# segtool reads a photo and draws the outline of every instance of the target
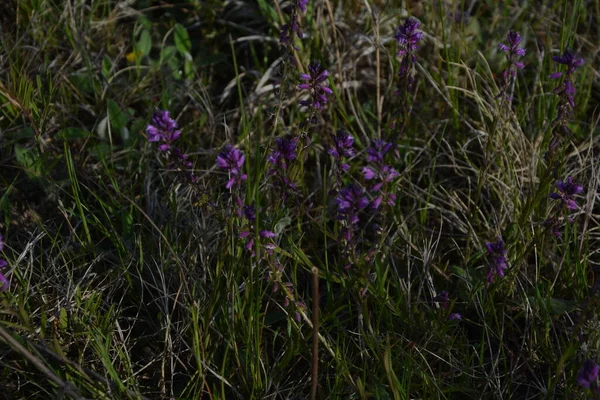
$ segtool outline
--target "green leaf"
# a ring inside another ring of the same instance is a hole
[[[257,0],[262,15],[269,15],[271,21],[278,21],[278,16],[275,9],[268,4],[265,0]]]
[[[20,144],[15,144],[15,154],[17,161],[23,168],[30,177],[40,177],[42,172],[40,155],[38,149],[30,149]]]
[[[110,77],[112,66],[112,62],[109,57],[105,55],[102,62],[102,72],[105,79],[109,79]]]
[[[57,133],[56,138],[66,140],[71,140],[88,138],[90,136],[90,132],[86,129],[75,127],[69,127],[61,130]]]
[[[178,51],[183,55],[191,52],[191,41],[188,33],[186,29],[180,24],[176,24],[174,28],[174,35],[175,45]]]
[[[150,33],[148,30],[143,30],[141,34],[140,38],[137,43],[137,49],[141,54],[145,56],[149,54],[152,46],[152,41]]]
[[[27,139],[34,138],[35,136],[35,132],[33,128],[31,127],[23,127],[25,128],[15,131],[13,131],[7,132],[6,136],[11,139]]]
[[[97,144],[90,148],[90,153],[96,158],[100,160],[102,160],[109,156],[111,151],[110,146],[108,143],[97,143]]]
[[[192,80],[193,80],[194,77],[195,67],[192,61],[186,60],[184,64],[184,73],[185,79]]]
[[[61,308],[60,311],[59,322],[59,326],[62,330],[66,330],[68,327],[68,319],[67,312],[65,308]]]
[[[138,21],[144,29],[149,30],[153,29],[152,28],[152,21],[148,18],[143,15],[141,15],[138,17]]]
[[[160,60],[161,64],[162,64],[170,62],[177,53],[177,49],[173,46],[167,46],[161,49]]]
[[[108,114],[111,126],[113,130],[120,132],[122,128],[126,126],[128,118],[126,114],[116,102],[110,99],[107,102]]]

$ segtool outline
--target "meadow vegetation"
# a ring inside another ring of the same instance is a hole
[[[487,0],[403,1],[364,0],[6,0],[0,15],[0,383],[5,398],[188,399],[600,399],[598,376],[600,357],[600,223],[596,201],[600,182],[599,87],[600,0],[491,1]]]

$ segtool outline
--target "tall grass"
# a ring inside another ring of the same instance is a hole
[[[599,333],[597,268],[599,243],[596,198],[598,187],[598,1],[514,2],[336,2],[310,0],[305,11],[300,1],[72,1],[29,0],[8,2],[0,19],[0,152],[2,261],[6,282],[0,294],[0,369],[6,398],[227,399],[375,398],[380,399],[574,399],[596,397]],[[148,130],[159,110],[168,110],[182,135],[177,140],[153,139]],[[508,69],[506,53],[498,49],[510,31],[520,32],[524,67]],[[568,68],[552,60],[569,48],[586,60],[570,77],[550,75]],[[423,34],[406,54],[396,32],[411,20]],[[295,18],[302,33],[280,43],[281,27]],[[353,150],[333,152],[343,137]],[[326,79],[314,79],[325,69]]]

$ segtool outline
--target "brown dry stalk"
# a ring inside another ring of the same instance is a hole
[[[311,399],[315,400],[317,395],[318,379],[318,368],[319,356],[318,352],[319,340],[319,289],[319,275],[317,267],[312,266],[313,282],[312,311],[313,331],[312,340],[313,344],[312,365]]]

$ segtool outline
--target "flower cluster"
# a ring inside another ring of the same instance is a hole
[[[366,208],[369,204],[369,200],[366,196],[363,188],[356,184],[351,184],[340,190],[336,200],[338,211],[337,219],[343,221],[344,226],[340,234],[340,240],[344,247],[344,254],[347,259],[351,259],[359,240],[356,233],[358,229],[358,224],[360,220],[359,216],[360,212]]]
[[[588,359],[584,361],[584,362],[577,376],[577,384],[582,387],[588,389],[592,389],[598,394],[600,394],[600,388],[598,385],[598,379],[600,368],[594,361]]]
[[[393,181],[399,174],[394,168],[385,163],[385,155],[393,148],[392,143],[381,140],[375,140],[367,150],[367,160],[369,164],[362,169],[363,176],[365,180],[370,181],[372,185],[369,190],[376,196],[371,204],[371,208],[378,209],[382,201],[391,206],[395,205],[396,195],[385,190],[385,186]]]
[[[498,97],[503,97],[510,100],[508,92],[516,76],[517,71],[524,68],[524,64],[516,60],[525,55],[526,51],[523,47],[519,47],[522,39],[519,33],[510,30],[507,36],[508,45],[501,42],[498,46],[498,51],[506,53],[507,62],[508,62],[506,67],[501,74],[501,79],[502,77],[500,88],[502,88]]]
[[[418,42],[423,38],[423,32],[417,30],[421,23],[412,18],[408,18],[403,25],[398,25],[395,36],[397,42],[400,47],[397,55],[401,57],[409,56],[413,62],[416,61],[416,57],[414,53],[418,48]]]
[[[334,134],[332,134],[333,145],[328,150],[328,154],[332,156],[334,163],[333,173],[334,177],[331,192],[334,193],[342,186],[342,177],[345,172],[349,171],[350,167],[348,163],[346,162],[348,158],[355,156],[354,143],[354,138],[347,132],[340,129]]]
[[[243,201],[241,195],[241,183],[247,179],[247,175],[242,172],[242,168],[245,161],[245,157],[242,151],[230,145],[225,145],[222,150],[217,156],[216,163],[218,167],[225,170],[228,174],[229,179],[226,184],[225,187],[230,190],[232,195],[235,206],[235,212],[238,217],[242,216]]]
[[[288,165],[297,158],[297,150],[298,138],[296,137],[288,138],[283,137],[275,139],[276,144],[275,148],[266,159],[273,166],[268,170],[268,175],[274,177],[275,181],[275,186],[280,189],[283,201],[287,199],[290,191],[292,192],[296,190],[296,185],[288,178],[287,173]]]
[[[8,290],[9,286],[9,282],[5,275],[1,272],[0,273],[0,292],[2,292]],[[4,259],[0,259],[0,269],[3,269],[8,266],[8,262]],[[4,248],[4,244],[3,237],[4,236],[0,235],[0,252],[2,252]]]
[[[176,121],[170,117],[170,112],[157,109],[154,113],[150,124],[147,126],[146,131],[149,142],[155,143],[161,143],[159,146],[159,150],[164,152],[169,150],[173,142],[180,138],[181,132],[178,128]]]
[[[355,156],[354,143],[354,138],[347,132],[343,130],[338,130],[337,133],[332,135],[333,141],[333,146],[329,148],[328,152],[333,158],[335,162],[336,167],[340,170],[344,171],[348,171],[350,167],[345,161],[345,159]]]
[[[229,179],[225,187],[228,189],[235,189],[240,187],[242,182],[247,179],[247,175],[242,172],[242,168],[245,161],[245,157],[242,151],[230,145],[225,145],[221,152],[218,154],[216,162],[218,167],[225,169],[229,176]]]
[[[554,192],[550,194],[550,198],[556,200],[560,200],[568,210],[577,210],[578,208],[576,200],[572,197],[583,192],[583,186],[578,184],[574,183],[572,177],[568,176],[564,182],[560,180],[555,184],[559,192]]]
[[[497,242],[486,242],[485,246],[488,253],[491,257],[493,262],[487,275],[488,282],[492,284],[496,275],[502,278],[505,274],[505,270],[508,268],[507,263],[506,255],[506,251],[504,243],[501,237],[499,236]]]
[[[451,321],[459,321],[463,319],[463,318],[462,314],[458,313],[451,313],[448,318]]]
[[[573,197],[583,192],[583,186],[578,184],[574,183],[572,177],[568,176],[565,181],[559,180],[556,184],[557,192],[554,192],[549,195],[550,198],[557,201],[551,211],[551,216],[543,223],[558,239],[562,235],[560,230],[565,214],[567,222],[573,222],[573,218],[568,215],[569,211],[578,210],[577,200]]]
[[[246,240],[245,249],[250,252],[254,257],[256,248],[259,252],[258,256],[260,259],[260,243],[256,243],[255,238],[255,230],[254,226],[256,219],[256,208],[252,205],[247,205],[243,207],[243,214],[247,221],[247,227],[238,235],[242,238]],[[271,239],[277,236],[274,232],[267,230],[259,230],[259,238],[264,239]],[[264,247],[270,255],[276,247],[276,245],[272,243],[267,243]]]
[[[158,150],[166,154],[169,160],[169,169],[180,169],[188,172],[188,178],[195,183],[198,179],[194,173],[190,171],[193,165],[186,154],[178,147],[174,147],[173,143],[179,139],[181,135],[181,130],[179,129],[176,121],[170,117],[169,111],[156,109],[151,120],[151,123],[146,126],[146,133],[148,141],[152,143],[159,143]]]
[[[572,81],[572,76],[576,69],[584,65],[584,61],[582,57],[580,57],[568,49],[560,56],[553,56],[553,61],[567,66],[567,70],[565,73],[561,72],[556,72],[549,75],[549,78],[554,79],[561,78],[564,74],[565,79],[561,85],[554,89],[554,93],[561,95],[564,94],[565,99],[571,108],[572,110],[575,106],[574,100],[575,88]]]
[[[573,75],[577,68],[581,67],[584,63],[584,59],[573,52],[567,49],[561,56],[553,56],[553,60],[558,63],[567,66],[567,72],[556,72],[549,75],[550,79],[556,79],[564,77],[563,83],[559,85],[552,91],[560,97],[560,101],[557,105],[557,117],[552,121],[553,135],[550,143],[548,152],[546,156],[549,157],[554,154],[554,150],[560,146],[562,141],[561,138],[564,136],[569,136],[571,132],[567,125],[568,121],[572,115],[575,107],[575,103],[574,99],[576,91],[573,81]]]
[[[308,4],[308,0],[292,0],[292,3],[287,7],[283,10],[289,15],[289,22],[281,26],[280,37],[280,43],[285,46],[294,46],[292,45],[294,33],[299,39],[303,39],[303,33],[300,26],[299,21],[299,11],[305,13]]]
[[[416,30],[420,27],[420,22],[412,18],[408,18],[404,24],[398,26],[396,30],[395,38],[399,46],[399,50],[397,54],[401,59],[398,75],[399,79],[399,88],[397,94],[411,93],[414,88],[414,76],[412,73],[412,66],[416,61],[416,57],[415,53],[418,48],[418,43],[423,37],[423,32]]]
[[[314,61],[308,66],[309,74],[301,74],[300,79],[305,82],[298,85],[298,88],[302,90],[309,90],[311,99],[309,100],[304,100],[300,101],[300,104],[321,112],[327,102],[327,96],[334,92],[327,86],[327,79],[329,72],[322,67],[320,63]]]

